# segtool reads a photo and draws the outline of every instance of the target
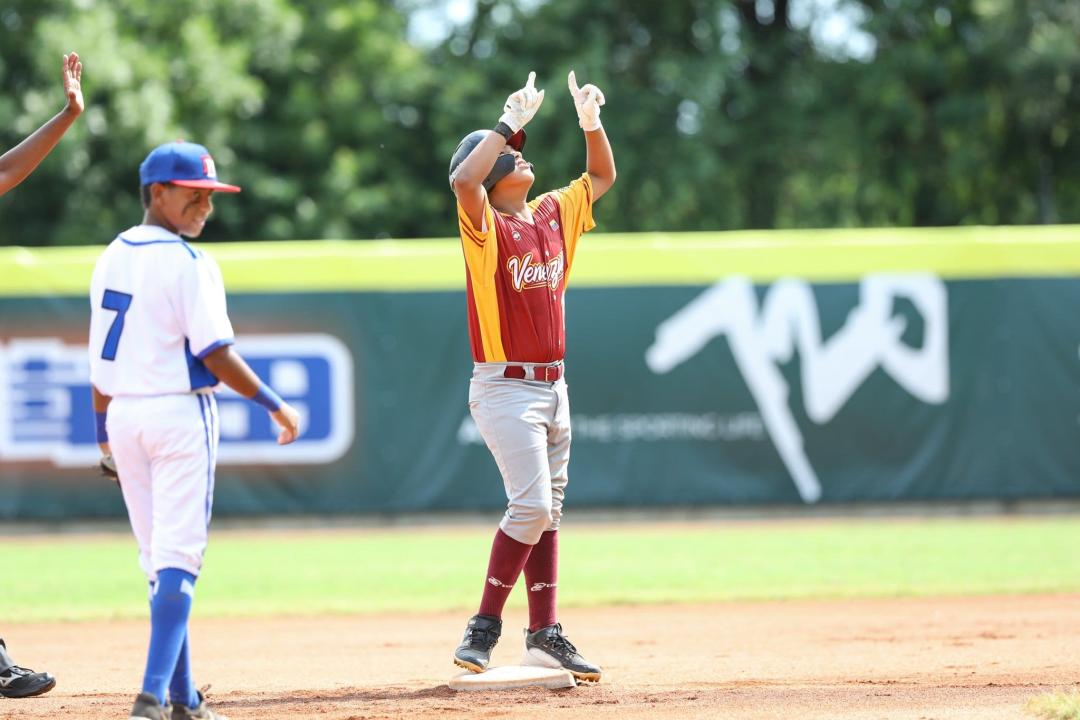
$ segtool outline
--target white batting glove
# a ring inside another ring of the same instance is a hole
[[[587,84],[583,87],[578,87],[574,71],[572,69],[568,76],[568,85],[575,104],[579,119],[579,124],[584,131],[591,131],[600,128],[601,124],[599,117],[600,113],[600,106],[604,105],[605,99],[601,90],[593,84]]]
[[[509,96],[504,106],[504,114],[500,117],[500,121],[506,124],[515,133],[531,120],[539,108],[544,98],[544,90],[537,91],[534,86],[536,72],[530,72],[526,85],[522,88]]]

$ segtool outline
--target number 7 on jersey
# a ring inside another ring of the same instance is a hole
[[[130,294],[112,290],[105,290],[102,303],[104,309],[117,311],[117,314],[107,334],[101,356],[105,360],[115,360],[119,342],[124,326],[125,316],[130,306],[133,296]]]

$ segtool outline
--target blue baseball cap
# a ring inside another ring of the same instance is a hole
[[[155,183],[170,183],[178,186],[210,189],[222,192],[241,192],[241,187],[218,181],[214,160],[203,145],[181,141],[177,141],[161,145],[151,151],[140,166],[140,181],[143,186]]]

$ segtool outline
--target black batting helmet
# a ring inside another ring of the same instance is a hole
[[[492,130],[477,130],[468,134],[460,141],[451,158],[449,169],[449,180],[452,188],[455,174],[459,166],[465,159]],[[515,166],[515,160],[510,155],[502,155],[496,161],[490,172],[482,183],[485,189],[489,191],[501,179],[512,172]],[[520,129],[507,140],[507,144],[512,148],[520,152],[525,143],[526,137],[524,130]]]

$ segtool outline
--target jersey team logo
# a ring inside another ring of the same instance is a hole
[[[513,256],[507,260],[507,269],[510,273],[513,287],[519,292],[525,289],[548,286],[553,290],[557,289],[563,277],[565,269],[563,253],[547,262],[534,262],[533,253],[529,252],[522,256]]]
[[[221,437],[219,464],[323,464],[340,459],[353,444],[355,404],[353,385],[353,358],[347,347],[335,336],[314,334],[240,336],[235,346],[259,376],[263,378],[300,413],[303,432],[298,440],[284,447],[276,444],[276,429],[264,409],[221,385],[217,394]],[[48,461],[59,467],[90,467],[100,455],[95,438],[86,345],[69,345],[55,338],[13,339],[0,346],[0,461]]]

